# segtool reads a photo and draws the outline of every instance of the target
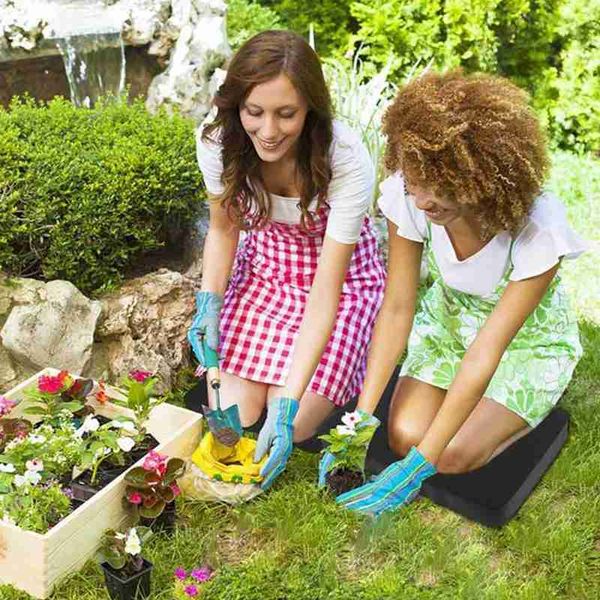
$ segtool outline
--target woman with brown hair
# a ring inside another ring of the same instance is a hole
[[[317,55],[301,37],[288,31],[266,31],[245,42],[232,59],[225,79],[213,101],[218,112],[212,123],[198,131],[197,155],[209,196],[210,224],[204,248],[202,290],[197,295],[197,312],[188,336],[200,364],[204,364],[200,335],[220,354],[222,374],[221,393],[225,403],[238,403],[243,427],[255,423],[267,405],[267,418],[259,436],[255,461],[270,451],[269,459],[261,472],[265,489],[283,471],[294,441],[306,440],[332,411],[358,393],[365,371],[366,349],[384,288],[384,271],[367,213],[374,183],[374,170],[369,156],[358,135],[332,117],[331,102]]]
[[[365,383],[357,405],[366,412],[372,413],[401,354],[407,350],[391,405],[388,430],[390,447],[404,459],[390,465],[370,483],[337,497],[348,508],[377,515],[406,503],[417,494],[423,480],[437,472],[458,473],[477,468],[543,420],[556,404],[571,378],[581,352],[576,320],[557,275],[562,258],[576,258],[585,246],[569,226],[561,201],[542,190],[548,164],[544,136],[524,92],[503,78],[482,74],[465,75],[455,71],[444,74],[430,73],[404,86],[385,115],[384,130],[387,136],[386,166],[392,175],[382,183],[379,205],[388,220],[389,238],[388,278],[384,300],[374,328]],[[426,249],[432,282],[416,309],[422,251]],[[331,459],[325,455],[320,469],[324,471]]]

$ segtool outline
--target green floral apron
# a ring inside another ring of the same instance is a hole
[[[582,352],[576,318],[569,305],[568,299],[557,275],[539,304],[523,325],[506,350],[484,395],[503,405],[520,416],[533,428],[540,423],[556,404],[567,386]],[[493,293],[484,297],[461,292],[446,285],[442,278],[430,244],[431,231],[423,251],[428,253],[430,272],[433,283],[421,298],[409,339],[406,358],[401,369],[401,376],[409,376],[447,390],[457,374],[462,358],[504,292],[513,267],[511,262]]]

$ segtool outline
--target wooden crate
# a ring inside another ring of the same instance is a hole
[[[49,596],[55,584],[62,578],[77,571],[97,550],[103,531],[108,528],[117,528],[127,523],[128,516],[121,503],[125,488],[123,473],[44,535],[21,529],[14,525],[0,523],[0,583],[9,584],[38,598],[43,599]],[[161,404],[154,408],[149,418],[147,429],[160,442],[155,451],[173,457],[188,458],[196,448],[201,435],[201,416],[189,410],[168,404]],[[35,385],[40,374],[55,375],[59,372],[49,368],[40,372],[3,395],[17,402],[23,399],[23,392],[27,387]],[[132,416],[130,411],[109,403],[101,405],[94,400],[90,402],[99,413],[110,418],[119,415]],[[29,403],[26,399],[13,409],[10,416],[21,416],[23,410]],[[119,397],[119,392],[113,388],[107,387],[107,393],[111,398]]]

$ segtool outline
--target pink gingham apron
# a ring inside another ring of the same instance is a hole
[[[326,229],[328,208],[324,206],[316,214],[309,234],[299,226],[273,222],[261,229],[250,230],[238,248],[232,277],[225,294],[220,324],[220,345],[221,369],[244,379],[275,385],[284,385],[290,368],[292,353],[316,269]],[[366,216],[344,283],[334,329],[307,390],[326,397],[340,407],[360,391],[366,370],[366,356],[375,318],[383,297],[385,272],[370,219]]]

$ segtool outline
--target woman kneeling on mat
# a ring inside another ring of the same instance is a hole
[[[384,130],[387,137],[386,166],[393,174],[382,183],[379,204],[389,227],[389,259],[387,287],[369,351],[367,374],[357,408],[372,414],[402,352],[407,351],[393,396],[389,417],[389,445],[403,459],[390,465],[372,481],[337,498],[345,507],[377,515],[411,501],[424,480],[437,472],[462,473],[481,466],[545,418],[566,389],[582,351],[575,318],[558,275],[561,259],[577,257],[585,246],[569,226],[561,201],[542,190],[548,164],[544,137],[525,93],[505,79],[482,74],[465,75],[455,70],[446,74],[427,74],[402,88],[385,116]],[[427,254],[431,287],[417,300],[423,249]],[[327,453],[320,464],[321,478],[332,460]]]
[[[197,312],[188,336],[200,364],[205,364],[200,336],[220,354],[222,374],[221,393],[224,405],[238,403],[243,427],[255,423],[268,405],[267,418],[258,438],[256,462],[269,451],[269,458],[261,472],[265,489],[283,471],[295,441],[306,440],[329,414],[359,392],[365,374],[367,345],[383,295],[385,274],[373,230],[366,215],[372,199],[375,169],[358,135],[332,118],[331,102],[317,55],[299,35],[284,31],[270,31],[259,34],[245,43],[231,60],[226,77],[214,100],[218,112],[213,122],[198,131],[197,157],[209,195],[210,225],[204,248],[202,290],[197,296]],[[246,232],[239,246],[240,231]]]

